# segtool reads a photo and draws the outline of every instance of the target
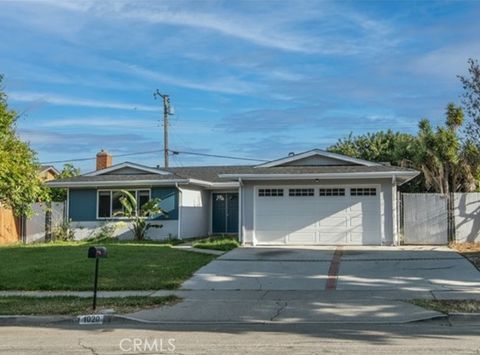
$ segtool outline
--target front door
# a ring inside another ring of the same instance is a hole
[[[231,233],[238,233],[238,193],[213,193],[212,196],[213,201],[212,210],[212,234]]]

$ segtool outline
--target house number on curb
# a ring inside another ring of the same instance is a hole
[[[99,324],[103,324],[104,319],[104,315],[81,315],[83,316],[78,316],[79,323],[80,325]]]

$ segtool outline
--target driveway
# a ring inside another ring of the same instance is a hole
[[[404,246],[406,247],[307,247],[300,248],[284,247],[269,248],[265,247],[249,248],[239,248],[225,254],[196,272],[194,276],[183,284],[182,289],[187,290],[252,290],[311,291],[407,291],[411,292],[422,291],[449,291],[456,290],[464,292],[480,290],[480,272],[467,260],[447,247]]]
[[[185,300],[172,307],[141,311],[130,316],[152,322],[256,322],[295,323],[310,322],[399,323],[430,319],[443,316],[439,313],[421,308],[405,301],[414,298],[465,298],[480,299],[480,272],[462,256],[444,247],[315,247],[295,248],[289,247],[259,248],[239,248],[223,255],[199,270],[174,293]]]

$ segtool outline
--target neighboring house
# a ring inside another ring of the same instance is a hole
[[[41,165],[38,170],[38,175],[41,180],[45,182],[48,181],[53,180],[59,176],[60,172],[54,167],[50,165]]]
[[[26,239],[27,220],[25,217],[17,216],[13,213],[12,209],[2,206],[0,202],[0,244],[5,244],[16,243]],[[59,176],[59,172],[52,166],[41,165],[38,169],[38,177],[44,182],[52,180]],[[45,218],[43,214],[43,225],[45,225]],[[35,219],[39,217],[31,217]],[[34,206],[35,211],[36,206]]]
[[[226,233],[237,234],[244,244],[258,245],[281,244],[330,244],[385,245],[398,244],[397,227],[397,187],[419,174],[414,170],[366,161],[316,149],[254,166],[208,166],[161,168],[153,168],[127,162],[111,166],[111,156],[103,151],[97,155],[97,170],[80,176],[49,182],[49,186],[68,188],[68,216],[79,237],[84,237],[107,221],[116,220],[115,212],[122,209],[119,199],[121,189],[132,191],[141,202],[157,197],[162,200],[161,205],[168,215],[158,218],[156,223],[163,224],[163,228],[149,230],[151,238],[179,237],[184,238]],[[124,228],[120,234],[126,233]]]

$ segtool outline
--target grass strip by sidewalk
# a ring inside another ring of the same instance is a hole
[[[43,297],[10,296],[6,297],[0,297],[0,315],[71,315],[88,314],[92,313],[92,299],[72,296],[61,296]],[[97,310],[106,309],[113,309],[117,314],[134,312],[146,308],[153,308],[167,305],[171,305],[181,300],[176,296],[172,295],[163,297],[123,297],[101,298],[97,298]]]
[[[480,313],[480,300],[435,300],[417,299],[414,300],[410,300],[409,302],[418,306],[447,314],[450,313]]]
[[[221,238],[215,237],[210,237],[192,244],[194,248],[205,249],[217,250],[224,251],[229,251],[234,249],[240,246],[239,242],[235,239],[230,237]]]

